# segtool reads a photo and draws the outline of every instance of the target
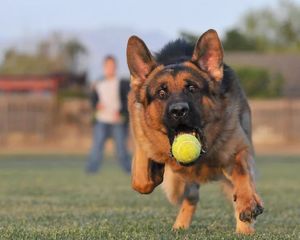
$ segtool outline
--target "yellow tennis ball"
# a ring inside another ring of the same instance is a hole
[[[186,164],[190,163],[197,159],[200,155],[201,151],[201,144],[197,138],[194,135],[190,134],[179,134],[181,135],[176,136],[172,145],[172,153],[176,160],[179,162]]]

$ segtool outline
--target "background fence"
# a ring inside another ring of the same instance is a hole
[[[4,95],[0,97],[0,134],[1,138],[4,138],[11,134],[15,133],[28,134],[35,134],[41,137],[46,137],[49,133],[55,127],[54,124],[57,108],[56,102],[54,96],[34,95]]]
[[[88,100],[71,99],[58,103],[56,98],[49,96],[10,95],[8,96],[0,96],[0,136],[1,144],[0,149],[13,149],[19,146],[28,146],[31,148],[42,147],[51,145],[52,149],[73,149],[86,151],[90,146],[91,142],[91,112]],[[281,99],[279,100],[251,100],[250,103],[252,111],[253,121],[253,140],[255,144],[260,146],[277,144],[286,145],[293,143],[300,145],[300,99]]]
[[[243,66],[252,67],[258,67],[267,69],[275,74],[280,73],[283,77],[284,81],[283,92],[284,96],[300,98],[300,87],[299,83],[300,69],[299,67],[300,63],[300,54],[284,53],[266,53],[246,52],[226,52],[225,57],[225,62],[233,67],[239,67]]]
[[[279,100],[266,100],[262,101],[254,100],[250,101],[252,111],[253,123],[253,138],[255,143],[260,144],[268,144],[283,143],[300,142],[300,100],[290,99],[281,99]]]

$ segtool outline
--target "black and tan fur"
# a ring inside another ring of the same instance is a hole
[[[199,197],[199,186],[209,181],[218,180],[222,182],[234,205],[236,221],[236,232],[247,234],[254,232],[253,224],[256,217],[263,212],[262,202],[257,194],[254,181],[253,166],[254,157],[251,136],[251,119],[250,110],[245,95],[233,70],[223,63],[223,50],[217,34],[214,30],[209,30],[201,36],[194,48],[182,40],[178,40],[169,44],[159,53],[154,57],[150,52],[143,41],[134,35],[129,39],[127,49],[127,59],[131,77],[131,91],[129,95],[129,103],[130,121],[135,145],[132,168],[132,185],[135,190],[141,193],[151,193],[156,186],[163,182],[163,187],[170,202],[181,206],[173,228],[189,228]],[[186,131],[186,129],[196,129],[199,133],[205,151],[195,163],[187,166],[177,163],[170,153],[170,148],[176,132],[181,131]],[[179,120],[171,111],[176,104],[184,104],[188,110]]]

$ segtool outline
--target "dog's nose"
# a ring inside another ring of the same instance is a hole
[[[170,115],[173,119],[178,120],[182,118],[186,117],[189,111],[189,107],[188,103],[184,102],[178,102],[170,105],[168,110]]]

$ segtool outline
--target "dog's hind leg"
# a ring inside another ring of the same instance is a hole
[[[183,200],[181,204],[179,212],[176,218],[176,220],[173,226],[173,229],[179,229],[181,228],[186,229],[189,227],[196,209],[197,204],[199,200],[199,185],[195,183],[186,183],[185,188]]]
[[[199,185],[195,183],[185,183],[177,174],[172,172],[170,168],[166,166],[165,169],[163,188],[166,193],[167,197],[172,204],[180,204],[180,209],[175,222],[172,229],[181,229],[179,228],[187,229],[190,225],[193,216],[196,210],[196,207],[199,200]]]

